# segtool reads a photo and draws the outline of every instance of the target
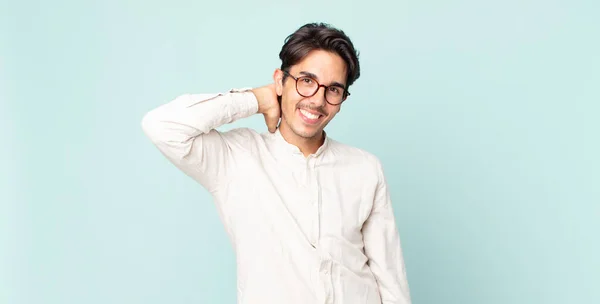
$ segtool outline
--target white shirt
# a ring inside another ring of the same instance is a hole
[[[286,142],[279,132],[260,134],[248,128],[238,128],[225,132],[216,131],[218,127],[255,114],[258,110],[258,103],[253,92],[241,89],[215,94],[185,94],[147,113],[141,122],[144,132],[163,154],[176,166],[200,184],[211,193],[236,254],[237,270],[237,303],[242,304],[407,304],[411,303],[400,239],[393,214],[389,191],[380,161],[372,154],[336,141],[328,137],[316,153],[305,157],[297,147]]]

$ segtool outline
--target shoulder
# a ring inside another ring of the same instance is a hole
[[[330,148],[334,153],[339,153],[345,157],[354,160],[360,160],[368,165],[376,167],[381,166],[381,162],[378,156],[371,152],[364,149],[341,142],[331,138],[328,138],[329,142]]]
[[[331,152],[337,155],[342,162],[356,165],[363,173],[368,174],[375,179],[380,180],[384,178],[383,167],[380,158],[370,151],[343,143],[331,138],[329,138]]]
[[[239,127],[237,128],[233,128],[228,130],[220,131],[219,131],[221,135],[230,139],[244,140],[253,139],[260,137],[260,133],[253,129],[246,127]]]
[[[216,131],[223,140],[230,148],[235,149],[237,148],[248,151],[253,150],[257,143],[262,140],[260,133],[253,129],[245,127],[238,127],[240,128],[235,128],[224,131]]]

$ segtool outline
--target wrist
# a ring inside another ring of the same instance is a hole
[[[257,102],[258,106],[258,113],[264,114],[265,108],[264,100],[263,95],[262,89],[265,89],[261,87],[257,88],[250,89],[255,98]]]

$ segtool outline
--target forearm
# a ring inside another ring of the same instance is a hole
[[[182,142],[206,133],[221,126],[252,115],[258,112],[258,104],[255,96],[251,91],[237,92],[238,91],[214,94],[183,94],[173,100],[150,111],[145,115],[142,121],[142,126],[145,133],[153,142],[168,141],[175,141]]]

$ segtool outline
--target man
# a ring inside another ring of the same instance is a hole
[[[235,249],[237,263],[238,303],[263,304],[319,303],[368,304],[411,303],[399,236],[396,226],[389,192],[380,161],[370,153],[338,142],[327,136],[324,129],[340,110],[342,104],[350,94],[348,89],[360,75],[358,56],[351,41],[342,31],[325,24],[307,24],[288,37],[280,53],[281,67],[275,70],[272,84],[252,89],[240,89],[214,94],[185,94],[147,113],[142,122],[144,132],[168,159],[212,194],[222,220]],[[223,132],[217,131],[218,127],[258,113],[264,115],[269,132],[259,133],[246,127]]]

